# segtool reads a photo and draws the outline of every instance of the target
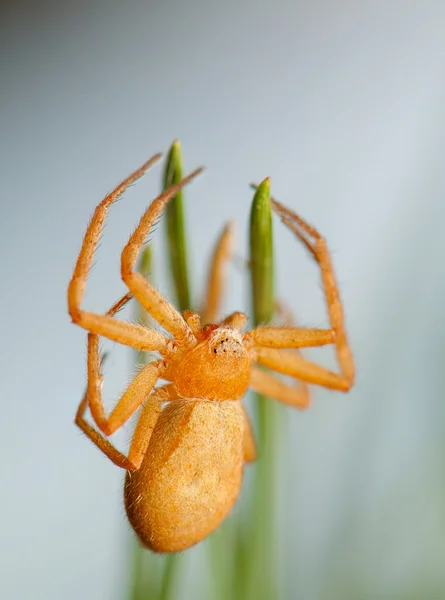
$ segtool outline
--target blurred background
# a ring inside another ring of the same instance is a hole
[[[128,588],[130,533],[122,505],[122,474],[77,431],[72,421],[86,381],[85,332],[71,324],[66,311],[66,290],[89,217],[102,197],[150,155],[167,149],[175,137],[182,141],[187,171],[205,163],[208,171],[185,191],[194,294],[202,290],[210,250],[224,222],[233,218],[237,225],[237,253],[246,256],[248,217],[252,195],[247,183],[272,176],[272,193],[318,227],[332,250],[357,367],[357,384],[348,396],[314,388],[312,408],[304,413],[281,408],[278,573],[283,598],[308,600],[353,599],[445,599],[445,404],[444,400],[445,190],[445,5],[438,1],[350,2],[346,1],[242,2],[120,2],[1,2],[0,61],[1,254],[3,258],[1,304],[0,385],[0,598],[10,600],[121,600]],[[112,209],[83,306],[102,313],[122,292],[118,255],[148,202],[160,190],[161,170],[156,167]],[[317,268],[276,220],[277,290],[306,326],[328,325]],[[179,598],[209,598],[204,545],[185,554]],[[105,390],[111,405],[128,378],[133,355],[116,346],[108,363]],[[248,307],[246,278],[233,267],[224,311]],[[162,225],[156,233],[156,284],[169,295],[161,242]],[[309,355],[330,365],[331,355],[313,350]],[[125,446],[132,431],[125,430],[121,440]]]

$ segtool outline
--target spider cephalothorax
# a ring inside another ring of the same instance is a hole
[[[342,307],[326,242],[316,230],[283,205],[273,200],[273,208],[306,247],[320,267],[331,327],[323,330],[293,327],[262,327],[242,333],[247,317],[238,311],[218,321],[224,267],[231,253],[232,226],[225,228],[217,244],[212,260],[206,299],[200,315],[189,310],[182,315],[135,270],[136,261],[147,236],[169,200],[202,170],[197,170],[163,193],[151,203],[122,252],[121,273],[129,292],[102,315],[83,311],[81,304],[94,253],[110,205],[161,156],[156,155],[125,180],[98,205],[87,230],[68,290],[68,308],[73,321],[88,331],[88,385],[76,416],[76,423],[95,444],[117,465],[127,470],[125,489],[125,505],[130,522],[143,543],[157,552],[173,552],[187,548],[201,540],[218,526],[233,506],[241,485],[243,463],[255,460],[256,452],[252,429],[241,399],[249,387],[281,402],[300,408],[308,406],[308,382],[343,391],[350,389],[354,379],[354,366],[344,327]],[[157,353],[158,358],[141,368],[110,414],[106,415],[102,399],[102,380],[99,335],[145,352]],[[167,334],[117,319],[116,314],[133,296],[162,327]],[[340,371],[336,373],[303,358],[298,348],[334,344]],[[118,451],[107,438],[123,425],[139,408],[140,413],[127,456]],[[87,406],[98,429],[93,428],[84,418]],[[284,382],[270,371],[293,377],[294,383]],[[167,380],[166,384],[156,387],[159,379]],[[257,363],[270,370],[258,368]]]
[[[172,374],[172,381],[179,395],[183,397],[198,398],[223,401],[239,399],[245,394],[249,385],[250,375],[250,363],[248,351],[244,346],[242,337],[239,332],[229,326],[221,326],[213,329],[206,338],[189,351],[179,363]]]

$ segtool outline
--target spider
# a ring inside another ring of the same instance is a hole
[[[87,229],[68,290],[68,307],[72,321],[88,331],[87,389],[78,409],[75,422],[98,448],[116,465],[126,470],[124,497],[127,517],[143,545],[156,552],[169,553],[186,549],[202,540],[218,526],[231,510],[240,490],[244,463],[256,460],[256,448],[252,428],[241,401],[249,387],[264,395],[297,408],[307,407],[309,398],[306,384],[314,384],[345,392],[353,385],[354,365],[345,330],[343,311],[326,242],[316,230],[282,204],[273,199],[273,209],[306,247],[319,266],[330,319],[330,329],[312,329],[300,327],[260,327],[242,333],[247,316],[237,311],[217,323],[225,265],[230,258],[233,233],[231,225],[225,227],[213,253],[204,309],[200,315],[188,309],[181,315],[135,268],[139,253],[153,225],[161,215],[167,202],[203,170],[198,169],[158,196],[149,206],[123,250],[121,257],[121,276],[129,291],[102,316],[81,309],[86,282],[108,209],[130,185],[142,176],[162,156],[158,153],[128,177],[98,205]],[[142,367],[108,416],[104,411],[99,335],[141,351],[157,352],[159,358]],[[165,333],[117,319],[116,314],[133,296],[161,326]],[[335,344],[339,370],[337,374],[303,358],[297,348]],[[116,449],[108,439],[141,407],[140,414],[127,456]],[[272,370],[300,381],[298,388],[277,378]],[[84,418],[87,406],[97,427],[93,428]],[[156,387],[158,379],[167,380],[166,384]]]

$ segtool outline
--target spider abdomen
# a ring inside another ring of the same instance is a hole
[[[161,413],[150,440],[149,446],[140,468],[134,472],[128,472],[125,483],[125,506],[130,523],[144,545],[157,552],[174,552],[186,549],[200,541],[216,529],[230,511],[238,495],[241,485],[243,465],[243,437],[244,425],[242,409],[239,401],[218,402],[201,400],[172,401]]]

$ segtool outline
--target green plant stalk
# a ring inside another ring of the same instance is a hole
[[[212,582],[212,600],[225,600],[234,598],[234,589],[236,585],[236,570],[237,566],[236,559],[237,529],[236,531],[237,521],[231,514],[221,525],[217,530],[212,533],[208,541],[212,570],[213,581]]]
[[[211,536],[213,567],[216,585],[214,591],[219,599],[231,598],[239,600],[275,598],[271,568],[273,556],[271,541],[273,537],[273,516],[274,412],[275,408],[271,402],[257,394],[255,398],[258,431],[259,435],[257,440],[260,458],[256,467],[254,487],[248,514],[243,514],[234,525],[232,516]],[[260,185],[253,198],[250,222],[250,259],[253,320],[255,325],[268,323],[272,320],[274,311],[273,264],[272,208],[270,194],[270,179],[266,178]]]
[[[178,305],[181,311],[191,308],[187,253],[183,204],[183,193],[181,189],[169,202],[166,207],[166,222],[168,246],[168,251],[171,273],[177,298]],[[165,168],[163,185],[165,190],[180,181],[182,177],[182,155],[180,142],[177,139],[171,146],[167,159]]]
[[[165,565],[164,570],[159,597],[159,600],[172,600],[174,596],[173,595],[176,580],[176,576],[178,571],[178,566],[181,556],[178,552],[175,554],[171,554],[165,557]]]
[[[131,541],[132,543],[132,563],[132,574],[131,585],[130,598],[133,600],[143,600],[142,582],[143,564],[143,552],[137,540],[133,537]]]
[[[276,406],[268,399],[256,393],[254,401],[256,410],[256,420],[258,428],[258,462],[256,469],[248,534],[249,544],[244,543],[246,556],[242,562],[247,566],[244,570],[248,579],[243,586],[244,598],[255,598],[274,599],[278,598],[274,564],[275,551],[274,542],[275,461],[276,443]],[[253,199],[250,220],[250,259],[253,319],[254,326],[267,324],[273,319],[274,309],[273,237],[272,218],[272,208],[270,194],[270,178],[266,178],[258,187]]]
[[[253,318],[255,326],[272,321],[274,310],[273,251],[272,208],[270,194],[270,178],[266,178],[258,187],[253,197],[250,219],[250,258]]]

